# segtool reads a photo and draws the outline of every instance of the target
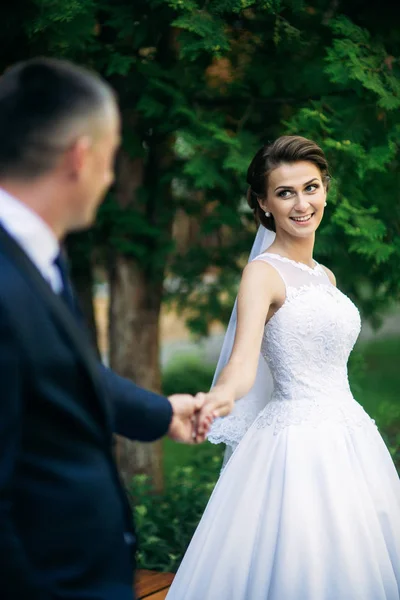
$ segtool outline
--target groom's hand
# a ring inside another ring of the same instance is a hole
[[[176,441],[190,444],[203,442],[205,438],[207,431],[203,431],[201,435],[198,434],[197,427],[197,423],[199,412],[203,407],[204,401],[203,397],[195,398],[188,394],[175,394],[169,397],[173,411],[173,417],[169,429],[168,434],[170,438]]]

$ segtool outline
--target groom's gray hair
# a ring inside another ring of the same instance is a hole
[[[105,109],[111,102],[115,104],[115,95],[111,87],[95,73],[67,61],[45,58],[37,58],[17,64],[6,71],[0,78],[0,178],[16,177],[30,179],[44,174],[54,168],[59,157],[82,135],[94,137],[101,124]]]

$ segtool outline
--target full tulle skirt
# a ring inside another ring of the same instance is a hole
[[[292,424],[277,432],[273,426],[254,423],[240,443],[222,473],[180,567],[167,597],[173,600],[400,600],[400,482],[390,455],[373,421],[369,419],[354,427],[328,420],[316,426],[309,423]]]

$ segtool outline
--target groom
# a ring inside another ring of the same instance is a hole
[[[140,388],[100,365],[81,325],[60,252],[60,243],[68,232],[88,227],[93,221],[101,199],[112,182],[114,157],[120,142],[120,118],[112,89],[98,77],[69,63],[55,60],[37,59],[12,67],[0,79],[0,467],[0,599],[5,600],[132,600],[132,576],[134,565],[135,538],[130,510],[112,456],[112,432],[140,441],[153,441],[168,433],[174,440],[192,442],[194,417],[202,404],[188,395],[175,395],[168,399]]]

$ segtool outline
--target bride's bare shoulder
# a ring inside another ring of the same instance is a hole
[[[281,276],[275,267],[267,261],[262,258],[262,255],[260,255],[246,265],[243,271],[242,278],[241,287],[246,286],[247,288],[251,288],[261,294],[269,292],[267,293],[274,299],[286,296],[285,295],[285,284]]]

